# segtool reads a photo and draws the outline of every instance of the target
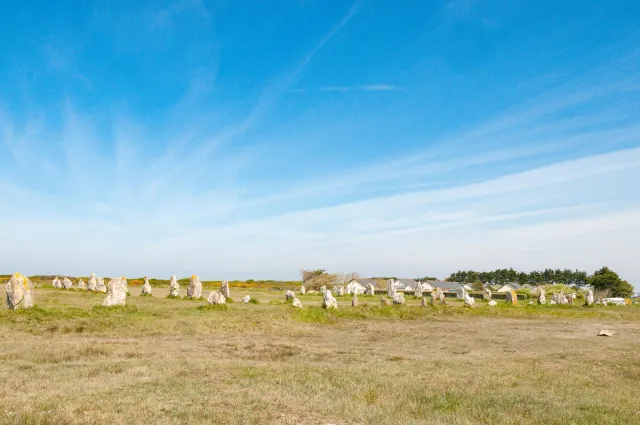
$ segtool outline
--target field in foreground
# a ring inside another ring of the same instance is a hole
[[[340,308],[335,314],[318,308],[319,296],[300,297],[307,308],[301,312],[285,304],[268,304],[285,296],[254,292],[232,292],[235,301],[249,293],[261,304],[229,304],[227,309],[202,308],[205,302],[148,297],[130,296],[126,308],[105,309],[98,306],[102,295],[39,289],[36,309],[19,312],[0,311],[0,423],[90,424],[97,423],[344,424],[621,424],[640,423],[638,388],[640,372],[640,309],[636,306],[599,308],[518,306],[491,309],[482,304],[472,312],[459,306],[419,308],[416,300],[406,307],[380,307],[378,298],[360,297],[361,307],[351,309],[348,298],[339,298]],[[615,329],[614,337],[596,337],[600,329]]]

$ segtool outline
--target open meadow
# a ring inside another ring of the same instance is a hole
[[[338,311],[321,310],[319,295],[298,296],[306,308],[297,310],[284,302],[284,294],[232,288],[233,304],[210,307],[203,301],[166,299],[167,288],[154,288],[154,297],[139,297],[140,287],[132,287],[127,307],[98,308],[105,295],[71,290],[36,289],[36,308],[20,311],[0,310],[0,422],[11,424],[108,424],[143,423],[168,424],[544,424],[640,424],[640,310],[639,306],[611,307],[528,306],[523,300],[518,307],[507,307],[502,300],[496,309],[479,300],[476,310],[462,309],[462,303],[423,308],[410,296],[407,306],[380,306],[379,297],[360,297],[360,306],[352,309],[349,297],[338,297]],[[240,298],[249,293],[259,304],[240,304]],[[597,337],[601,328],[616,330],[614,337]]]

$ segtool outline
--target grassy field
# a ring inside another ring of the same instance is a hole
[[[202,301],[164,299],[166,289],[156,288],[154,297],[138,297],[139,288],[133,288],[126,308],[98,308],[104,295],[38,288],[36,309],[14,312],[0,309],[0,422],[19,424],[219,423],[230,424],[640,424],[640,309],[636,306],[598,308],[525,306],[488,308],[483,302],[474,310],[464,310],[458,302],[450,306],[419,308],[419,300],[410,300],[407,307],[380,307],[379,298],[360,297],[361,307],[350,308],[350,298],[337,298],[341,308],[335,312],[320,310],[320,296],[303,296],[304,311],[283,303],[284,295],[232,289],[233,302],[225,308],[207,308]],[[247,292],[261,303],[244,305],[238,302]],[[596,337],[600,329],[615,329],[614,337]]]

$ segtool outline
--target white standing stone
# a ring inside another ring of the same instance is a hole
[[[370,283],[366,286],[365,291],[365,295],[371,295],[371,296],[375,295],[375,286],[372,284]]]
[[[414,296],[416,297],[420,297],[420,299],[423,295],[423,287],[420,281],[416,285],[416,286],[414,289]]]
[[[107,292],[107,288],[104,282],[104,278],[100,277],[98,278],[97,279],[97,286],[96,291],[98,292],[105,293]]]
[[[63,277],[62,285],[64,289],[71,289],[73,285],[72,281],[66,277],[64,279]]]
[[[354,291],[352,295],[352,307],[357,307],[358,305],[358,300],[357,293]]]
[[[565,295],[563,291],[559,294],[559,304],[563,305],[567,305],[568,304],[568,300],[566,294]]]
[[[179,296],[180,286],[175,275],[172,275],[170,280],[169,287],[169,295],[171,296],[175,296],[175,297]]]
[[[464,294],[464,306],[466,307],[475,308],[475,299],[472,297],[466,292]]]
[[[585,296],[585,306],[591,306],[594,302],[594,295],[592,290],[588,290]]]
[[[465,298],[466,291],[464,287],[458,287],[460,288],[456,288],[456,298],[459,300],[464,300]]]
[[[337,296],[344,296],[345,292],[344,286],[340,285],[338,285],[334,287],[335,292]]]
[[[296,297],[294,292],[291,290],[287,290],[285,293],[285,297],[286,301],[289,301]]]
[[[393,298],[393,304],[400,305],[404,305],[405,303],[405,298],[403,294],[401,293],[396,293]]]
[[[249,303],[250,299],[251,299],[250,295],[247,295],[242,298],[242,303],[246,304]]]
[[[442,304],[446,305],[446,301],[445,297],[444,292],[441,288],[437,287],[431,294],[432,300],[432,304],[435,305],[436,301],[438,301]]]
[[[396,289],[395,287],[394,280],[393,279],[389,279],[387,282],[387,295],[391,298],[393,299],[396,293]]]
[[[539,305],[545,305],[546,303],[546,294],[544,288],[540,287],[539,289],[538,287],[538,294],[537,301]]]
[[[483,290],[483,299],[486,301],[490,301],[492,298],[492,294],[491,290],[487,287],[486,286]]]
[[[27,277],[23,276],[19,273],[15,273],[10,279],[5,288],[6,292],[6,304],[8,309],[13,310],[30,308],[34,306],[34,297],[33,290],[34,286],[30,280]]]
[[[306,294],[306,290],[305,286],[300,286],[300,290],[299,291],[301,295],[305,295]]]
[[[220,291],[225,297],[226,298],[230,298],[230,293],[229,282],[226,280],[222,282]]]
[[[90,291],[96,291],[97,289],[97,281],[95,275],[96,274],[91,274],[87,284],[87,289]]]
[[[145,275],[144,280],[144,282],[142,286],[141,294],[144,295],[151,295],[152,291],[152,289],[148,279]]]
[[[85,283],[83,280],[83,279],[79,279],[77,284],[77,288],[83,290],[87,289],[86,288]]]
[[[560,304],[560,298],[559,293],[554,292],[552,295],[552,298],[550,304],[551,304],[555,305]]]
[[[194,298],[196,299],[201,297],[202,289],[202,284],[200,281],[199,277],[195,275],[191,275],[190,282],[187,288],[187,297],[190,298]]]
[[[327,289],[323,297],[323,302],[322,307],[326,309],[337,309],[338,307],[337,301],[333,296],[330,290]]]
[[[218,291],[212,291],[209,296],[207,300],[208,303],[213,305],[217,305],[226,304],[226,298],[222,292]]]
[[[298,298],[294,298],[292,304],[293,307],[297,308],[301,308],[303,307],[301,302]]]
[[[53,288],[57,289],[61,289],[62,287],[62,283],[58,277],[57,276],[53,279],[52,284]]]
[[[128,285],[127,281],[124,277],[112,278],[107,285],[107,291],[106,296],[102,304],[104,306],[125,306],[126,302],[128,289]]]
[[[423,296],[422,299],[421,303],[421,307],[426,307],[427,305],[427,298]]]
[[[498,304],[497,303],[495,300],[491,300],[490,302],[489,300],[488,306],[493,307],[494,307]]]

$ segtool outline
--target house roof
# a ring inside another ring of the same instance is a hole
[[[444,290],[454,290],[463,286],[462,284],[458,282],[440,281],[427,281],[429,284],[435,287],[438,287]]]
[[[358,279],[353,279],[350,283],[354,281],[355,281],[366,287],[367,286],[370,284],[376,286],[377,282],[375,279],[367,278],[356,278]]]
[[[416,287],[418,282],[413,279],[401,278],[397,279],[395,279],[394,285],[401,288],[410,290],[415,288]]]
[[[521,289],[521,285],[515,282],[508,282],[504,284],[512,287],[516,290]]]

